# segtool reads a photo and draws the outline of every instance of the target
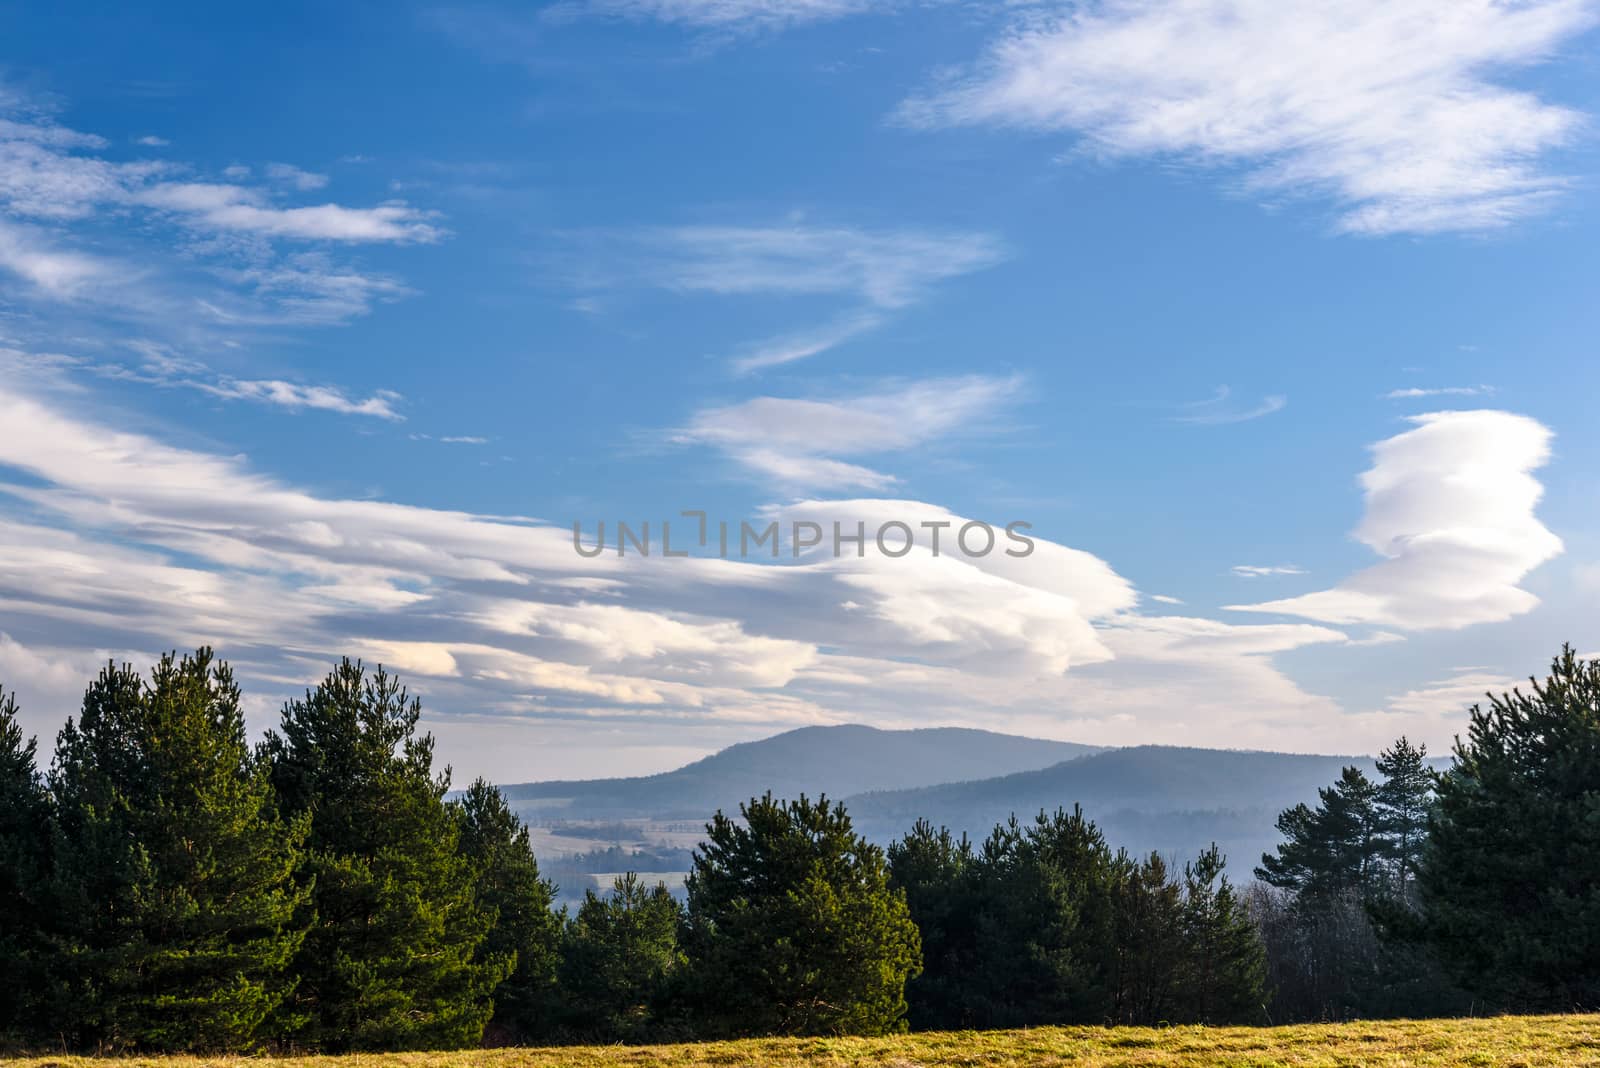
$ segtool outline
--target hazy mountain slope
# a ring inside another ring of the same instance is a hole
[[[846,799],[856,826],[875,840],[890,841],[920,816],[979,840],[1013,812],[1026,821],[1040,811],[1081,804],[1114,844],[1141,854],[1153,850],[1185,860],[1213,840],[1230,856],[1234,878],[1246,879],[1261,854],[1279,841],[1274,825],[1278,812],[1298,802],[1315,802],[1318,788],[1330,785],[1348,763],[1375,775],[1371,757],[1310,755],[1153,746],[1141,746],[1092,754],[1048,768],[981,781],[905,790],[872,792]]]
[[[856,725],[801,728],[759,741],[739,744],[674,771],[651,776],[602,780],[539,782],[500,787],[517,809],[583,817],[704,818],[718,808],[728,809],[769,789],[781,797],[826,794],[835,798],[875,790],[891,790],[990,778],[1041,768],[1100,750],[1096,747],[959,728],[884,730]]]

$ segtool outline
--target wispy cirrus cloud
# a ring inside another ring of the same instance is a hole
[[[914,302],[940,281],[994,266],[1007,256],[1006,246],[994,235],[982,232],[921,229],[875,229],[809,225],[771,226],[698,225],[653,228],[626,235],[612,235],[606,244],[634,251],[627,271],[653,285],[672,290],[720,294],[837,295],[854,297],[871,307],[894,310]]]
[[[1172,418],[1178,422],[1202,426],[1217,426],[1245,422],[1278,412],[1287,406],[1287,398],[1281,395],[1267,395],[1258,402],[1242,406],[1232,401],[1231,387],[1219,386],[1210,399],[1184,404],[1180,413]]]
[[[731,366],[737,373],[746,374],[799,361],[827,351],[881,325],[883,319],[879,314],[861,313],[847,316],[820,328],[773,337],[749,346],[744,352],[731,360]]]
[[[624,233],[577,234],[580,264],[575,273],[589,292],[583,307],[597,308],[593,294],[632,285],[728,297],[751,296],[833,299],[845,305],[822,325],[784,332],[746,346],[728,360],[732,371],[747,374],[816,356],[883,325],[893,315],[926,298],[939,283],[993,267],[1008,258],[1008,247],[996,235],[984,232],[917,228],[875,229],[803,224],[774,226],[704,225],[650,228]]]
[[[827,21],[872,11],[893,9],[897,5],[890,0],[588,0],[577,7],[593,12],[715,29],[775,29],[805,23]]]
[[[279,380],[247,380],[224,378],[212,383],[180,379],[173,383],[197,389],[223,399],[252,401],[292,411],[317,410],[342,414],[368,416],[390,421],[399,421],[404,418],[395,407],[402,397],[393,391],[381,390],[366,398],[352,397],[337,387],[301,384]]]
[[[1205,167],[1241,170],[1245,188],[1263,195],[1299,194],[1331,198],[1339,208],[1338,229],[1359,235],[1495,229],[1548,209],[1568,183],[1542,166],[1541,157],[1571,141],[1585,120],[1578,112],[1493,80],[1504,73],[1544,62],[1595,24],[1598,9],[1592,0],[1345,0],[1109,0],[1052,10],[1031,8],[967,72],[903,104],[901,118],[920,127],[995,125],[1077,135],[1089,151],[1120,158],[1178,159]]]
[[[354,246],[427,244],[445,236],[432,214],[400,201],[357,207],[324,198],[307,203],[304,197],[328,185],[327,177],[286,163],[269,163],[259,170],[233,164],[216,176],[173,158],[154,158],[144,149],[168,147],[152,134],[123,144],[66,126],[54,109],[11,89],[0,94],[0,277],[11,305],[26,312],[30,344],[93,357],[62,365],[151,385],[203,389],[222,399],[250,401],[289,410],[318,410],[399,419],[393,397],[359,396],[283,373],[173,376],[172,367],[126,366],[103,354],[136,339],[152,339],[174,351],[231,352],[282,328],[339,325],[413,293],[399,278],[365,269],[348,258]]]
[[[272,379],[243,378],[217,373],[201,361],[183,357],[157,343],[135,339],[125,345],[139,357],[128,363],[104,357],[89,358],[56,353],[42,355],[0,346],[0,369],[41,383],[58,391],[74,391],[79,375],[168,389],[192,390],[220,400],[249,402],[290,411],[312,410],[398,421],[405,419],[398,409],[404,398],[393,390],[380,389],[363,398],[339,386]]]
[[[0,206],[14,216],[45,220],[86,219],[102,208],[161,212],[183,227],[204,231],[237,232],[304,240],[397,243],[436,241],[442,234],[425,213],[397,200],[362,209],[332,202],[310,205],[283,205],[264,189],[240,183],[195,180],[187,167],[165,160],[117,160],[104,153],[110,144],[100,136],[72,130],[35,111],[12,118],[0,113]],[[303,191],[320,188],[319,176],[282,164],[273,164],[268,173]]]
[[[975,375],[898,384],[863,393],[820,399],[762,396],[734,405],[704,409],[671,436],[676,443],[711,445],[751,472],[789,487],[883,489],[899,481],[896,477],[845,459],[901,452],[961,432],[970,432],[1016,397],[1021,387],[1020,378]]]
[[[74,300],[119,285],[126,277],[110,259],[61,248],[48,235],[33,227],[18,226],[0,220],[0,268],[22,282],[38,295],[53,300]]]
[[[1235,565],[1230,570],[1234,576],[1244,578],[1255,578],[1303,575],[1307,573],[1304,568],[1294,565]]]
[[[1230,606],[1232,610],[1288,614],[1335,624],[1371,623],[1412,630],[1451,629],[1509,619],[1532,610],[1539,599],[1518,585],[1527,574],[1563,551],[1563,541],[1541,523],[1534,512],[1544,489],[1532,474],[1548,461],[1551,431],[1531,418],[1500,410],[1442,411],[1409,418],[1414,428],[1374,445],[1374,465],[1361,476],[1367,509],[1355,537],[1386,559],[1329,589],[1277,601]]]
[[[1443,396],[1485,396],[1495,394],[1495,387],[1484,385],[1472,386],[1441,387],[1433,388],[1419,388],[1415,387],[1395,389],[1382,395],[1383,400],[1421,399]]]

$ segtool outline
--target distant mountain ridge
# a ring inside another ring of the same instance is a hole
[[[900,837],[919,817],[980,841],[1012,814],[1027,821],[1039,812],[1081,805],[1113,845],[1141,855],[1153,851],[1181,863],[1215,841],[1229,858],[1232,878],[1245,882],[1262,854],[1277,845],[1276,816],[1298,802],[1315,803],[1318,789],[1332,784],[1350,763],[1376,776],[1373,756],[1316,755],[1152,745],[1105,748],[958,728],[891,730],[851,725],[803,728],[729,748],[673,771],[645,777],[503,785],[507,800],[526,817],[556,820],[648,819],[698,822],[769,790],[781,797],[825,795],[844,802],[858,831],[882,844]],[[1436,768],[1449,758],[1433,757]]]
[[[1300,802],[1315,803],[1318,789],[1332,784],[1346,765],[1355,765],[1375,777],[1375,760],[1372,756],[1318,755],[1148,745],[1102,751],[1047,768],[987,780],[906,790],[870,792],[845,799],[855,825],[867,836],[883,842],[895,838],[920,817],[981,841],[995,825],[1013,814],[1026,821],[1040,812],[1079,805],[1097,822],[1111,844],[1141,855],[1152,851],[1183,861],[1214,841],[1231,860],[1233,877],[1245,880],[1263,852],[1271,851],[1280,839],[1274,826],[1279,812]],[[1449,758],[1432,758],[1436,768]]]
[[[769,791],[782,797],[827,795],[836,799],[869,791],[894,790],[986,779],[1045,768],[1074,758],[1105,751],[1100,747],[1037,739],[966,728],[880,729],[862,725],[803,727],[768,738],[735,745],[676,770],[649,776],[598,780],[554,781],[504,785],[500,789],[515,808],[559,814],[565,809],[588,818],[705,818],[717,809],[735,810],[739,802]]]

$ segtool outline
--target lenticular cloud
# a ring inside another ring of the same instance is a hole
[[[1499,410],[1439,412],[1412,417],[1415,428],[1375,445],[1373,465],[1362,477],[1367,509],[1355,537],[1386,559],[1328,590],[1259,604],[1231,606],[1234,610],[1283,613],[1336,624],[1372,623],[1412,629],[1450,629],[1509,619],[1535,608],[1539,599],[1518,585],[1530,571],[1562,552],[1563,544],[1534,514],[1544,488],[1532,475],[1549,457],[1550,430],[1533,419]]]

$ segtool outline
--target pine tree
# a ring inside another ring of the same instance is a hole
[[[966,1009],[974,1026],[987,1028],[1100,1021],[1112,1013],[1112,977],[1116,935],[1112,888],[1116,865],[1099,829],[1075,807],[1072,812],[1040,813],[1034,822],[1024,827],[1014,817],[997,827],[979,848],[973,870],[974,945],[966,986]]]
[[[972,878],[975,854],[966,836],[956,839],[946,827],[935,830],[929,821],[919,819],[902,839],[889,845],[887,853],[892,887],[905,893],[909,914],[921,934],[923,971],[907,983],[908,1021],[914,1030],[954,1030],[972,1025],[965,1001],[974,947],[975,935]]]
[[[496,921],[478,950],[478,962],[515,957],[516,968],[495,990],[491,1028],[498,1040],[522,1042],[552,1032],[557,1007],[555,986],[562,918],[551,909],[556,887],[541,877],[526,829],[498,790],[479,777],[458,802],[461,850],[474,866],[480,902],[496,912]]]
[[[1271,885],[1294,891],[1302,897],[1367,896],[1380,885],[1385,848],[1378,804],[1379,790],[1358,767],[1346,766],[1334,786],[1319,790],[1319,803],[1315,810],[1301,803],[1281,813],[1276,825],[1285,838],[1274,854],[1265,854],[1255,876]]]
[[[113,1049],[248,1050],[265,1038],[265,1026],[294,985],[287,966],[305,936],[304,894],[292,881],[305,823],[277,817],[266,769],[249,751],[239,689],[228,667],[203,648],[189,657],[163,656],[146,685],[131,667],[108,666],[86,692],[80,717],[61,730],[50,785],[58,818],[52,900],[67,950],[56,977],[64,992],[58,1022],[75,1043]]]
[[[640,1041],[657,1035],[664,1025],[661,1017],[670,986],[685,962],[677,941],[684,910],[663,883],[649,888],[631,872],[617,878],[610,893],[598,894],[590,890],[563,934],[560,988],[566,1004],[567,1028],[586,1041]]]
[[[1214,843],[1193,862],[1185,866],[1183,914],[1185,968],[1183,972],[1179,1014],[1182,1019],[1205,1024],[1257,1023],[1262,1015],[1264,1000],[1265,955],[1260,936],[1247,911],[1244,899],[1236,893],[1224,873],[1225,861]]]
[[[36,739],[24,737],[14,696],[0,687],[0,961],[6,962],[0,969],[0,1042],[38,1035],[41,1022],[37,1017],[38,993],[42,981],[43,919],[39,896],[48,870],[49,803],[36,763]]]
[[[1420,862],[1426,835],[1434,777],[1426,762],[1426,747],[1413,745],[1403,736],[1380,756],[1376,766],[1383,779],[1376,792],[1377,822],[1392,873],[1393,893],[1403,900],[1409,897]]]
[[[706,1034],[878,1034],[905,1028],[905,982],[920,969],[920,942],[902,893],[890,889],[883,851],[855,834],[843,808],[826,800],[782,802],[767,795],[741,806],[743,825],[718,812],[707,828],[707,839],[696,852],[689,881],[685,947],[691,965],[690,996]]]
[[[445,801],[450,774],[433,775],[433,738],[416,732],[421,708],[382,667],[370,676],[360,663],[345,660],[314,690],[283,708],[281,732],[269,735],[263,747],[285,811],[311,820],[303,878],[311,887],[318,920],[294,963],[301,980],[288,1017],[296,1039],[326,1050],[459,1048],[478,1044],[493,1010],[492,993],[516,966],[511,954],[485,957],[480,952],[496,918],[477,900],[472,862],[459,849],[460,821]]]
[[[1117,855],[1111,889],[1116,928],[1115,948],[1110,977],[1112,1000],[1111,1019],[1123,1024],[1152,1025],[1177,1018],[1181,1012],[1179,1000],[1185,992],[1180,986],[1185,960],[1185,911],[1181,887],[1172,878],[1160,854],[1152,852],[1143,862],[1136,862],[1124,853]]]
[[[1446,963],[1463,986],[1494,1007],[1514,1011],[1566,1010],[1600,1005],[1600,660],[1581,661],[1565,646],[1544,682],[1531,680],[1531,691],[1490,696],[1489,707],[1473,707],[1467,739],[1456,741],[1453,766],[1438,779],[1427,845],[1417,882],[1423,919],[1414,933]]]

